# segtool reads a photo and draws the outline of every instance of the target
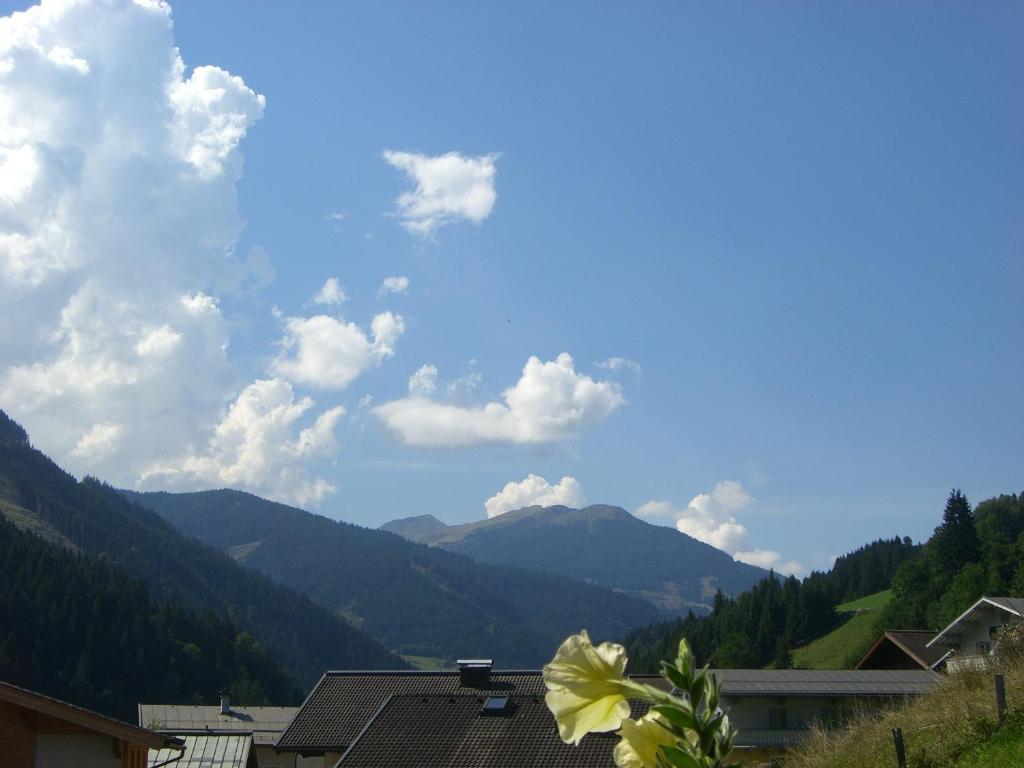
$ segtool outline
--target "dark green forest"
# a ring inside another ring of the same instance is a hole
[[[732,599],[721,593],[716,595],[711,613],[700,617],[690,614],[684,618],[637,629],[626,636],[624,643],[630,652],[631,670],[657,672],[661,660],[673,657],[680,638],[686,636],[700,662],[723,668],[758,668],[770,665],[780,668],[792,666],[790,651],[834,629],[841,620],[834,607],[847,601],[887,588],[902,564],[913,558],[918,549],[907,537],[875,541],[839,558],[828,572],[815,572],[801,581],[792,576],[784,579],[773,573],[749,590]]]
[[[831,631],[839,622],[835,606],[892,586],[892,598],[875,623],[875,637],[887,629],[920,629],[938,631],[980,597],[1024,594],[1024,494],[1002,495],[982,502],[974,509],[960,490],[950,492],[940,524],[926,543],[915,546],[907,539],[879,540],[838,559],[829,573],[815,573],[801,581],[791,577],[783,580],[774,574],[735,599],[717,596],[712,614],[652,625],[632,632],[625,639],[636,671],[655,671],[661,658],[670,658],[680,637],[686,636],[702,662],[721,667],[786,667],[792,664],[791,650]],[[866,648],[850,648],[849,661],[855,661]]]
[[[968,500],[958,489],[949,495],[940,525],[918,555],[899,569],[892,583],[893,596],[879,623],[891,628],[937,629],[946,625],[981,596],[1014,596],[1024,594],[1024,494],[1003,495],[981,502],[972,510]]]
[[[278,664],[268,656],[262,647],[224,615],[190,610],[173,601],[155,602],[144,582],[131,578],[104,558],[90,559],[22,531],[0,516],[0,679],[133,722],[138,702],[213,703],[219,690],[228,687],[237,702],[252,705],[297,703],[302,696]]]
[[[22,521],[50,538],[93,558],[103,558],[146,583],[152,599],[159,603],[174,601],[195,610],[226,617],[261,643],[274,658],[280,660],[296,685],[306,691],[327,668],[396,668],[407,666],[399,657],[336,615],[286,587],[241,566],[224,553],[180,533],[152,511],[127,500],[120,492],[91,477],[80,482],[32,447],[24,430],[0,411],[0,501],[21,512]]]

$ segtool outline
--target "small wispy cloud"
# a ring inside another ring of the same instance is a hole
[[[316,305],[337,306],[345,302],[348,298],[343,286],[340,283],[338,279],[334,277],[329,277],[317,292],[313,295],[312,300]]]
[[[382,297],[389,294],[407,294],[410,286],[410,281],[408,277],[404,276],[389,276],[384,279],[378,291],[378,297]]]
[[[624,357],[617,356],[611,357],[595,364],[599,368],[615,372],[626,370],[630,371],[638,377],[642,375],[642,368],[639,363],[631,359]]]

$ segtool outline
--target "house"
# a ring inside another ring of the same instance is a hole
[[[555,722],[541,695],[511,695],[489,696],[469,694],[426,695],[416,694],[390,694],[342,755],[337,768],[505,768],[532,768],[544,766],[563,768],[614,768],[612,752],[617,740],[616,734],[589,734],[576,746],[566,744],[559,738]]]
[[[887,630],[872,646],[856,665],[855,669],[875,670],[882,669],[920,669],[939,670],[951,652],[938,646],[929,647],[928,642],[937,634],[930,630]]]
[[[5,768],[146,768],[150,750],[166,750],[169,755],[180,755],[183,745],[180,739],[128,724],[75,705],[0,681],[0,764]]]
[[[500,696],[535,697],[542,700],[546,690],[539,671],[510,671],[492,672],[490,662],[469,660],[460,663],[459,671],[329,671],[321,678],[277,742],[278,752],[293,754],[308,759],[297,766],[314,765],[318,768],[332,768],[392,695],[444,696],[469,695],[479,697]]]
[[[613,767],[612,751],[618,739],[614,734],[589,734],[578,747],[563,744],[544,701],[546,690],[540,671],[492,671],[489,662],[477,661],[453,671],[326,672],[277,742],[277,750],[305,758],[301,766],[352,768],[390,766],[499,768],[556,766],[568,768]],[[851,709],[924,693],[944,678],[931,671],[713,670],[722,684],[723,704],[738,727],[737,758],[753,765],[764,762],[800,741],[813,721],[839,722]],[[640,682],[667,687],[661,676],[633,676]],[[634,718],[646,711],[645,704],[634,704]]]
[[[946,664],[948,671],[955,672],[967,669],[984,669],[988,664],[992,649],[993,637],[996,631],[1005,625],[1024,621],[1024,598],[1010,597],[987,597],[983,596],[940,632],[927,644],[929,648],[939,648],[953,652]]]
[[[945,678],[940,674],[926,670],[771,670],[713,669],[721,685],[721,705],[739,731],[735,746],[736,759],[748,765],[770,765],[772,759],[803,740],[812,724],[840,725],[851,712],[868,707],[875,707],[928,692]]]
[[[291,722],[299,708],[293,707],[257,707],[233,706],[226,692],[221,694],[219,706],[170,705],[164,704],[138,704],[138,714],[140,726],[181,737],[186,741],[185,757],[175,768],[185,768],[191,755],[201,755],[209,748],[219,755],[232,754],[232,762],[224,763],[225,768],[230,765],[246,768],[251,753],[255,768],[296,768],[295,755],[279,755],[274,747],[279,736]],[[191,736],[225,736],[220,740],[196,740]],[[247,744],[243,754],[239,750],[242,743]]]

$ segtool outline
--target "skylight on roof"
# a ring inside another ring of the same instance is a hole
[[[486,715],[492,715],[504,713],[508,707],[509,697],[505,696],[492,696],[485,699],[481,709],[481,714]]]

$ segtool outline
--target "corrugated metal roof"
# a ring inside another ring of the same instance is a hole
[[[721,682],[723,696],[871,696],[880,697],[924,694],[945,679],[941,674],[928,670],[753,670],[717,669],[713,671]]]
[[[248,734],[189,734],[181,736],[185,742],[185,749],[181,760],[172,764],[177,768],[246,768],[249,761],[252,739]],[[163,749],[149,752],[148,765],[154,766],[174,758],[178,754],[177,750]]]
[[[265,731],[279,733],[289,725],[297,712],[298,707],[256,707],[232,706],[230,715],[221,715],[219,706],[203,706],[160,704],[139,704],[139,723],[146,728],[149,723],[154,730],[169,731],[207,731],[220,732],[229,731],[250,732]]]
[[[991,597],[990,600],[997,603],[1021,617],[1024,618],[1024,598],[1012,597]]]

